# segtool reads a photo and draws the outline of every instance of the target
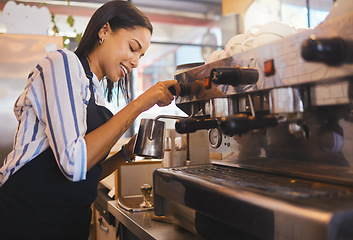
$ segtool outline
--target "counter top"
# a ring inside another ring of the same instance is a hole
[[[179,239],[188,240],[202,240],[203,238],[196,234],[182,228],[175,224],[152,220],[152,217],[154,214],[153,210],[138,212],[127,211],[123,209],[119,206],[117,201],[108,201],[108,209],[110,213],[114,216],[126,227],[140,239],[149,240],[149,239],[154,240],[181,240]]]

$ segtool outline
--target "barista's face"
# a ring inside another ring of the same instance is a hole
[[[115,82],[122,78],[134,68],[138,67],[139,60],[145,53],[150,45],[151,35],[149,29],[142,27],[137,27],[134,29],[121,29],[113,33],[108,23],[102,29],[99,34],[100,39],[104,39],[102,43],[98,46],[99,50],[99,66],[102,76],[96,76],[100,77],[107,76],[111,81]]]

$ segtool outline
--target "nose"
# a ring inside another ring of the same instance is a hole
[[[139,57],[138,56],[134,56],[130,61],[130,63],[132,67],[132,68],[136,68],[138,66],[139,62]]]

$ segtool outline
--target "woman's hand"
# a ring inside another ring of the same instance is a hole
[[[134,155],[133,150],[137,134],[135,134],[128,142],[127,144],[126,142],[125,149],[129,157],[131,158],[135,157],[135,153]]]
[[[172,101],[173,101],[174,97],[168,88],[172,86],[175,88],[176,92],[176,96],[179,96],[181,90],[177,80],[168,80],[166,81],[161,81],[157,83],[146,91],[135,100],[139,102],[139,107],[141,107],[141,112],[148,110],[150,108],[156,104],[161,107],[169,105]]]

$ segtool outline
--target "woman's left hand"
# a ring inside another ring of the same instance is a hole
[[[135,141],[137,134],[135,134],[128,142],[125,146],[126,153],[127,153],[130,158],[131,158],[135,157],[135,153],[134,155],[133,150],[135,142]]]

